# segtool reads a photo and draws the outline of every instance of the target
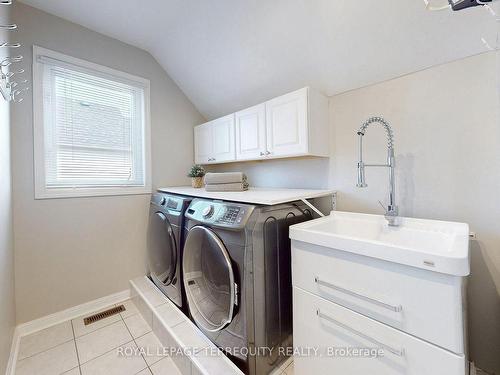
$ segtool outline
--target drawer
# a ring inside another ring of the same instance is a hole
[[[294,370],[296,375],[324,374],[373,375],[466,375],[466,357],[445,350],[357,313],[298,288],[293,287],[294,345],[295,349]]]
[[[459,354],[464,354],[463,297],[463,278],[424,270],[310,244],[298,241],[292,241],[292,271],[293,285],[379,321]]]

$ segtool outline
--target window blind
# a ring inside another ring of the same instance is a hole
[[[144,87],[102,73],[41,56],[37,59],[43,64],[43,77],[42,81],[45,167],[45,183],[47,189],[135,186],[145,186],[144,120]]]

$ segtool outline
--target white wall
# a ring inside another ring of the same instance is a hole
[[[330,165],[333,162],[328,158],[322,158],[309,157],[305,158],[276,159],[265,161],[249,162],[231,163],[207,166],[205,170],[216,172],[244,171],[251,186],[267,187],[306,188],[328,188],[329,183]]]
[[[6,367],[10,351],[13,330],[15,325],[14,275],[13,246],[12,209],[11,170],[10,126],[11,127],[9,104],[0,96],[0,373],[4,372]],[[0,24],[7,24],[11,22],[9,15],[9,8],[4,6],[0,8]],[[0,31],[0,42],[9,40],[8,32]],[[0,59],[3,59],[9,53],[4,49],[0,49]]]
[[[469,293],[471,356],[485,370],[500,373],[500,252],[500,124],[495,53],[488,53],[469,58],[333,97],[331,101],[331,122],[336,132],[335,155],[331,178],[332,183],[339,191],[339,210],[370,212],[380,212],[377,199],[386,199],[388,186],[387,174],[379,169],[366,169],[367,189],[355,188],[357,140],[356,132],[363,120],[372,115],[383,115],[394,127],[397,164],[398,201],[402,215],[416,217],[467,222],[477,235],[477,240],[471,243],[472,260]],[[368,128],[364,141],[366,162],[385,161],[385,135],[382,128]]]
[[[368,189],[355,188],[358,142],[356,132],[363,121],[372,115],[380,115],[386,118],[394,127],[397,164],[397,198],[402,215],[417,217],[467,222],[477,234],[477,241],[471,242],[472,272],[469,282],[469,317],[471,356],[483,369],[500,374],[500,231],[500,125],[495,54],[488,53],[432,68],[378,84],[331,97],[332,156],[329,162],[324,159],[301,159],[221,165],[209,168],[216,171],[241,170],[248,173],[251,185],[260,186],[321,188],[328,185],[338,190],[338,210],[382,213],[378,200],[386,200],[388,193],[388,172],[380,169],[366,169]],[[380,128],[374,126],[368,129],[364,140],[366,162],[384,162],[386,155],[385,132]]]
[[[128,280],[145,273],[145,250],[149,195],[41,200],[34,200],[33,173],[33,120],[31,95],[26,95],[26,101],[13,107],[13,178],[17,319],[20,323],[128,288]],[[13,17],[19,25],[18,37],[25,47],[19,52],[25,56],[24,68],[31,74],[32,44],[37,45],[147,78],[151,80],[152,155],[153,161],[153,186],[187,184],[185,174],[192,162],[192,127],[204,120],[165,72],[149,54],[141,50],[25,5],[16,1]]]

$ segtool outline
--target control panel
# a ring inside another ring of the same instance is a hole
[[[153,204],[160,209],[165,209],[177,211],[182,211],[183,205],[186,200],[186,198],[174,196],[175,195],[170,195],[163,193],[153,193],[151,200],[151,204]]]
[[[254,206],[249,205],[225,202],[205,200],[201,199],[194,199],[190,205],[186,212],[186,217],[196,220],[200,222],[222,227],[232,228],[236,229],[244,226],[248,218],[253,211]]]

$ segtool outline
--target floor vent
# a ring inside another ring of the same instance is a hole
[[[98,321],[117,314],[126,310],[124,306],[125,305],[119,305],[119,306],[100,312],[88,317],[84,318],[84,324],[87,325],[94,323]]]

